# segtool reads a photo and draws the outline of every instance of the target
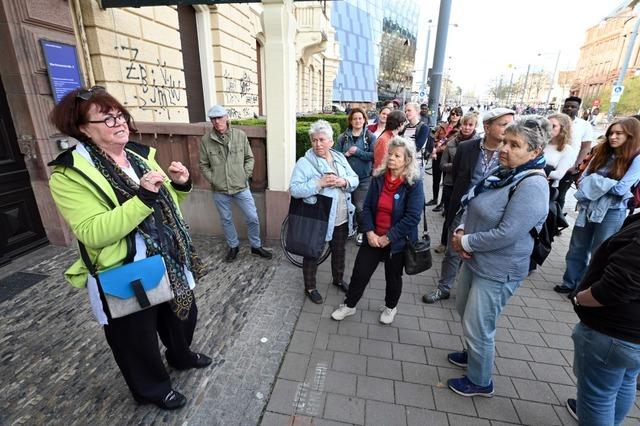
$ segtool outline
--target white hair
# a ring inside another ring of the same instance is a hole
[[[411,185],[416,181],[420,179],[421,176],[417,160],[417,154],[415,144],[412,140],[398,136],[394,136],[390,141],[384,158],[381,164],[374,172],[374,176],[379,176],[384,174],[387,170],[388,156],[390,151],[395,148],[403,148],[406,162],[405,167],[402,173],[407,183]]]
[[[324,120],[318,120],[312,123],[310,127],[308,132],[311,137],[319,133],[324,133],[329,139],[333,139],[333,129],[330,124],[330,123]]]

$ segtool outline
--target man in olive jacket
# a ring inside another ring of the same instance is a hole
[[[231,205],[233,200],[244,214],[251,248],[251,253],[267,259],[272,258],[272,253],[263,248],[260,239],[260,226],[256,208],[247,180],[252,176],[254,163],[253,155],[246,135],[243,131],[229,127],[229,118],[226,109],[219,105],[215,105],[209,110],[208,114],[213,126],[213,130],[203,136],[199,151],[200,155],[199,165],[205,179],[210,182],[213,192],[213,198],[219,214],[229,249],[224,261],[230,262],[236,259],[239,251],[239,242],[237,232],[233,223]]]

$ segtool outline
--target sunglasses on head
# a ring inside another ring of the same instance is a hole
[[[106,91],[105,87],[99,86],[94,86],[89,89],[85,89],[79,90],[75,97],[86,101],[90,99],[94,94],[105,93]]]

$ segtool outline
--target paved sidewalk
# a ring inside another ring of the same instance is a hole
[[[226,252],[226,246],[222,239],[198,236],[193,239],[210,272],[197,286],[195,291],[199,315],[192,349],[212,355],[215,364],[206,369],[181,372],[169,369],[174,387],[189,398],[185,408],[169,413],[150,405],[137,405],[133,400],[116,365],[101,328],[91,314],[86,293],[72,288],[63,281],[62,272],[76,258],[75,249],[49,246],[27,255],[0,269],[0,279],[16,271],[45,274],[45,279],[0,304],[0,382],[4,391],[0,402],[0,425],[88,425],[164,424],[177,425],[252,425],[258,424],[305,297],[292,281],[296,268],[283,260],[278,242],[271,242],[275,256],[271,262],[250,255],[247,244],[242,242],[239,260],[229,265],[221,261]]]
[[[403,292],[394,323],[388,327],[379,323],[379,306],[384,305],[384,272],[381,264],[357,307],[357,314],[337,323],[329,315],[345,298],[331,284],[329,260],[321,265],[318,276],[319,289],[326,300],[322,306],[305,301],[262,421],[262,426],[283,425],[465,425],[525,424],[530,425],[577,425],[564,406],[567,397],[575,397],[575,378],[572,371],[573,345],[570,335],[577,318],[568,299],[551,289],[561,281],[570,234],[567,229],[554,245],[553,251],[543,267],[526,279],[506,307],[499,321],[496,337],[496,355],[494,372],[495,396],[490,398],[458,396],[446,387],[447,379],[464,375],[464,370],[447,363],[446,354],[462,348],[460,320],[455,310],[455,290],[449,300],[426,306],[421,300],[422,295],[436,287],[442,256],[434,253],[434,268],[417,276],[404,276]],[[428,210],[429,227],[434,247],[439,239],[443,217]],[[347,281],[357,252],[353,241],[349,241],[347,255]],[[636,404],[625,424],[640,424],[640,410]]]

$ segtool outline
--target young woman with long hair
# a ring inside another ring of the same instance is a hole
[[[568,252],[566,256],[566,270],[563,277],[563,283],[554,287],[555,291],[562,293],[571,293],[580,281],[587,267],[591,255],[600,244],[620,229],[625,218],[628,199],[632,197],[630,190],[640,179],[640,122],[634,118],[623,118],[610,125],[605,134],[606,140],[595,148],[593,157],[579,182],[578,189],[575,195],[579,212],[573,231]]]

